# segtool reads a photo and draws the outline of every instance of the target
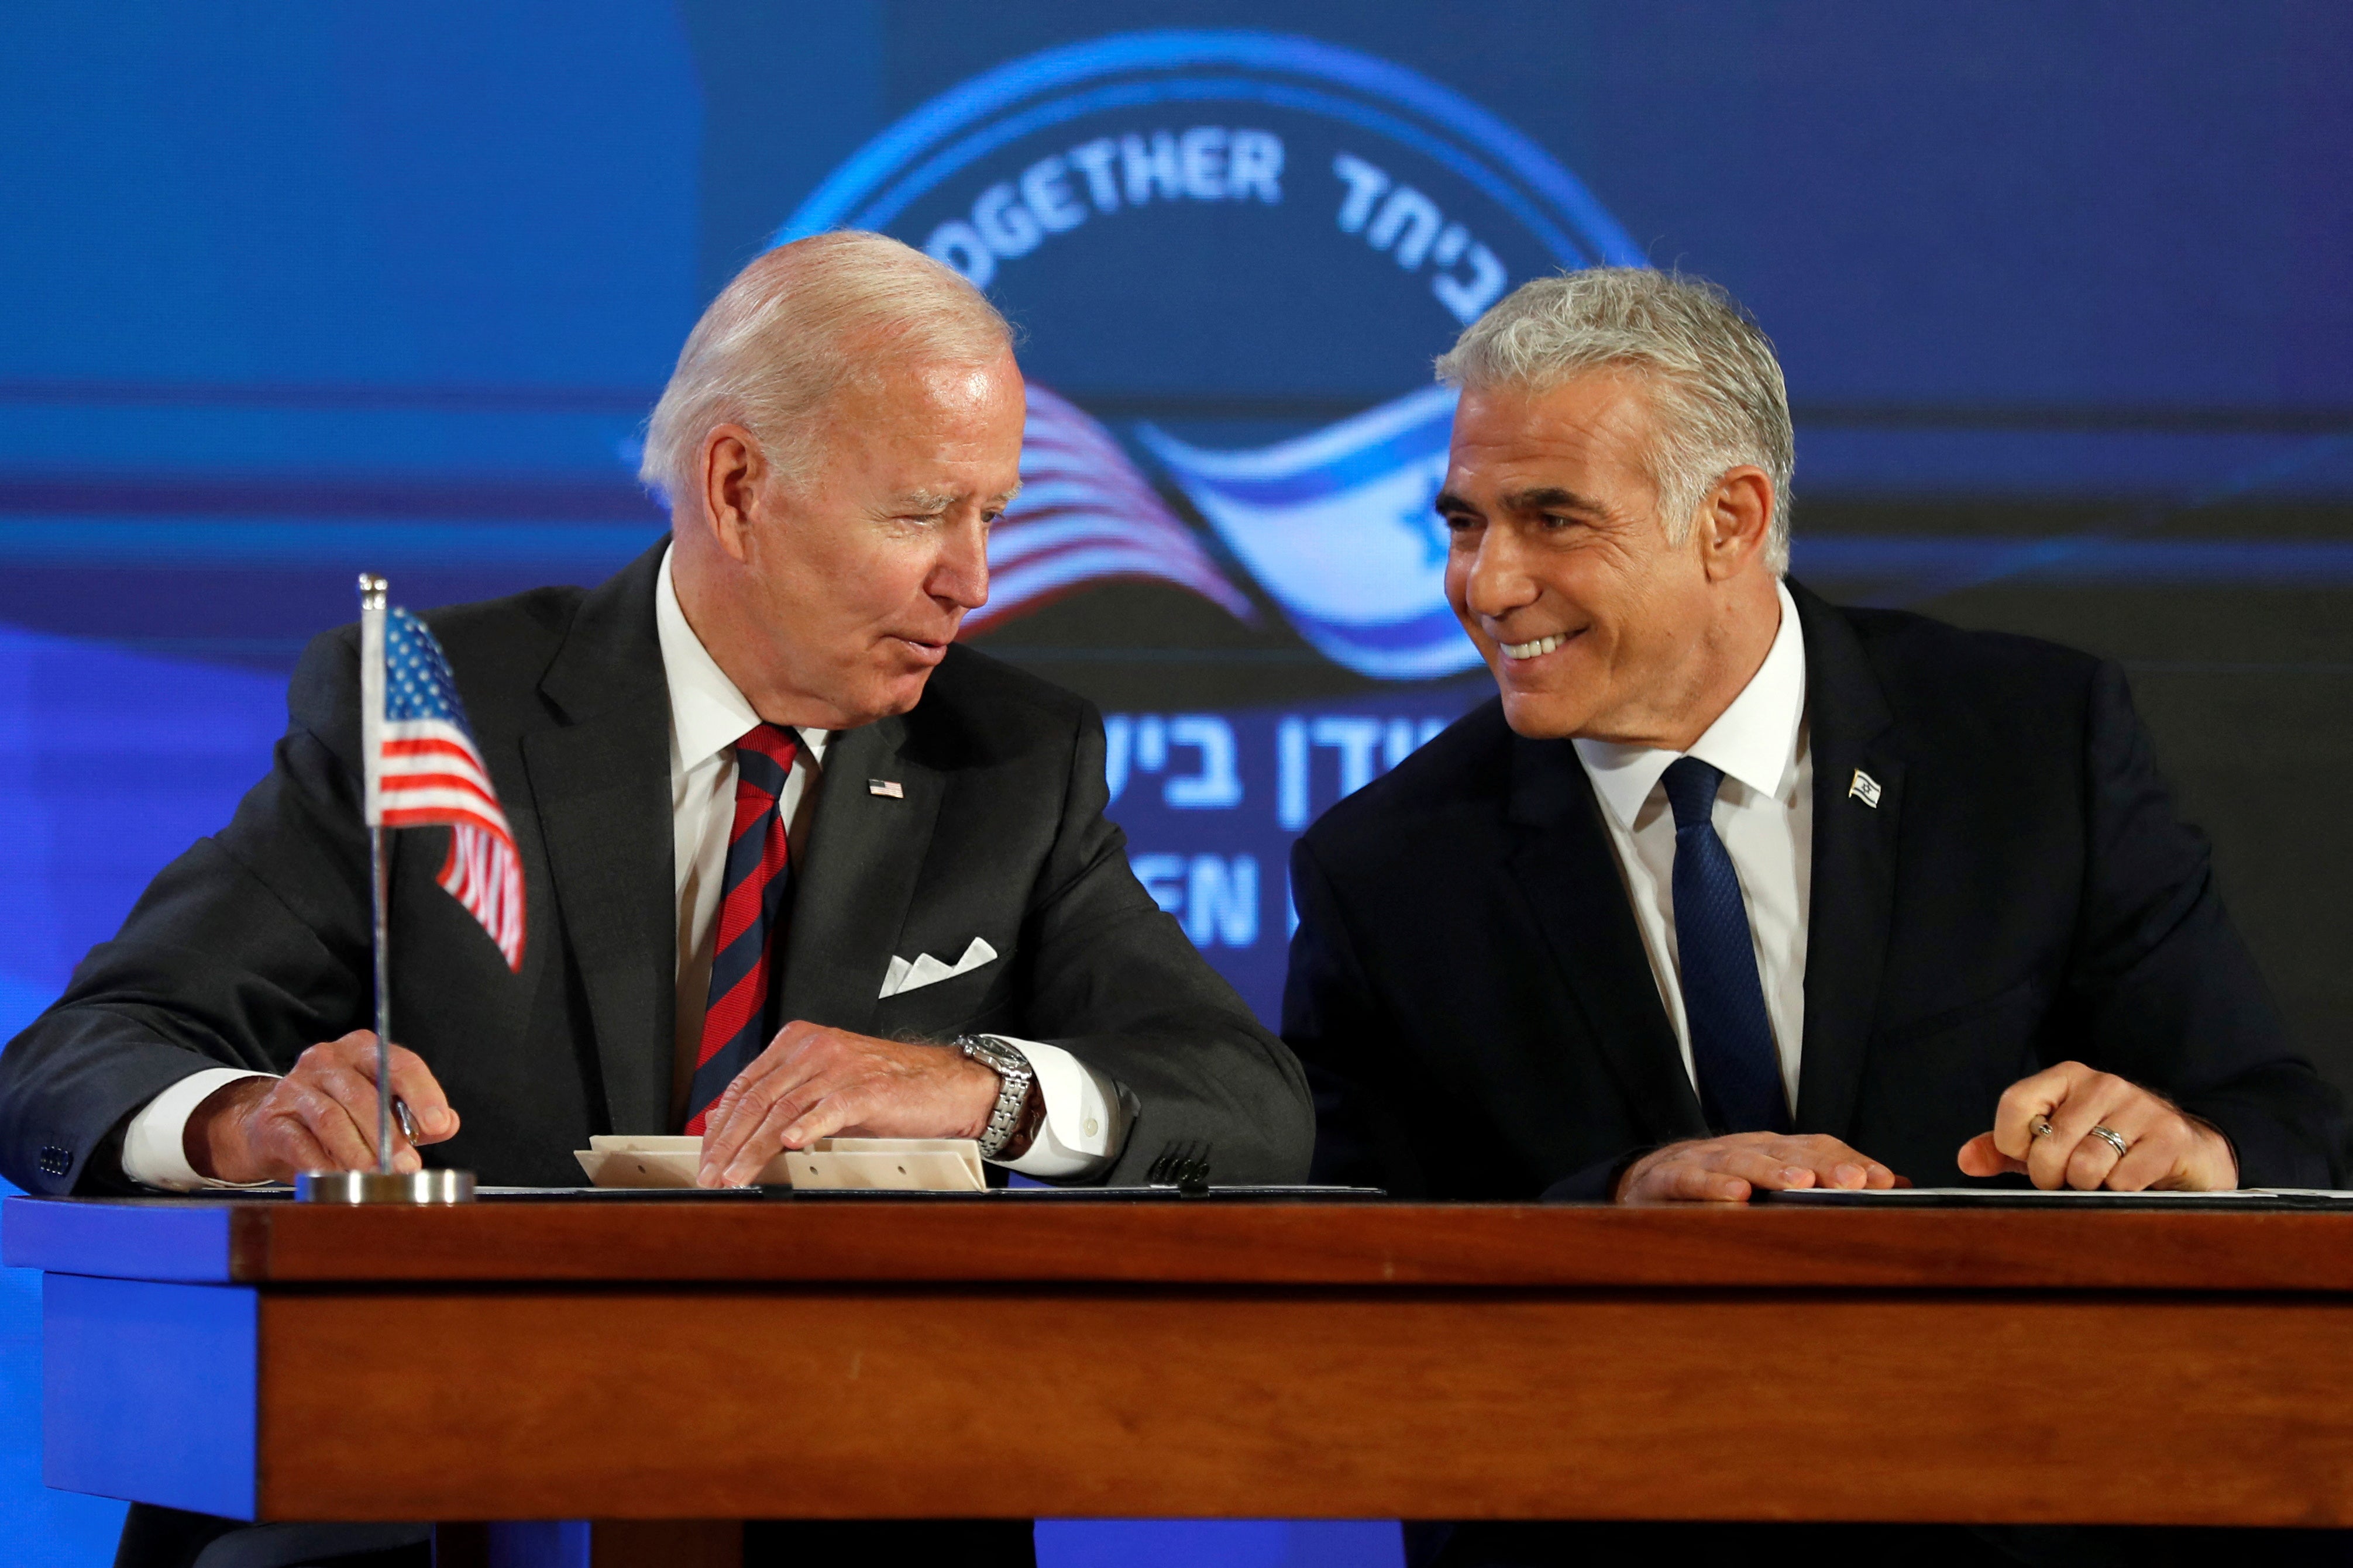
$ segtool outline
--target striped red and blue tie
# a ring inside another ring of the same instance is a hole
[[[688,1102],[692,1111],[684,1131],[701,1136],[709,1110],[731,1082],[764,1050],[772,1025],[767,1016],[772,977],[781,958],[789,866],[787,827],[781,801],[799,744],[793,731],[764,723],[741,737],[734,747],[737,773],[735,808],[716,922],[708,1000]]]

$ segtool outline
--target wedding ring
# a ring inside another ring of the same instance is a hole
[[[2038,1115],[2031,1121],[2030,1128],[2031,1137],[2037,1140],[2051,1133],[2052,1130],[2052,1125],[2047,1115]]]
[[[2090,1128],[2090,1135],[2100,1138],[2110,1145],[2120,1158],[2127,1154],[2130,1147],[2125,1139],[2112,1129],[2103,1124]]]

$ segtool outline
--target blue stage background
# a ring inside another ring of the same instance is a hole
[[[1783,352],[1799,420],[1797,572],[1818,589],[2065,639],[2123,658],[2239,918],[2311,1050],[2340,1082],[2353,1080],[2353,910],[2330,892],[2353,826],[2331,808],[2353,741],[2353,13],[2336,4],[1758,3],[1226,4],[423,0],[333,6],[18,5],[0,61],[0,1040],[43,1007],[160,864],[224,820],[283,724],[282,679],[306,637],[351,616],[352,574],[379,569],[412,608],[607,574],[659,536],[661,518],[631,479],[642,420],[688,328],[718,284],[780,232],[873,222],[986,279],[1025,331],[1028,373],[1067,404],[998,548],[998,596],[975,641],[1096,698],[1109,717],[1114,805],[1145,883],[1267,1017],[1280,1002],[1289,840],[1314,813],[1384,770],[1485,690],[1437,611],[1426,504],[1444,435],[1427,366],[1483,296],[1553,266],[1633,258],[1716,278],[1754,308]],[[0,1279],[0,1558],[79,1567],[108,1561],[120,1506],[38,1487],[37,1283]],[[1048,1526],[1047,1563],[1388,1563],[1392,1527],[1261,1524]]]

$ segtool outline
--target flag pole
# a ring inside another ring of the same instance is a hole
[[[295,1185],[298,1202],[342,1205],[396,1204],[439,1205],[472,1202],[477,1193],[472,1173],[450,1169],[425,1169],[403,1177],[393,1171],[392,1131],[396,1104],[392,1089],[388,927],[388,873],[382,778],[386,713],[386,582],[382,576],[362,573],[357,583],[360,602],[360,672],[363,818],[368,836],[378,1112],[376,1168],[373,1171],[321,1171],[299,1173]]]
[[[383,1176],[393,1174],[392,1136],[393,1103],[390,1067],[390,1044],[387,885],[381,795],[381,732],[385,710],[385,578],[364,573],[357,578],[361,606],[361,684],[362,744],[364,797],[363,817],[369,833],[378,1112],[377,1170]]]

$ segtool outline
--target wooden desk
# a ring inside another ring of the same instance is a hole
[[[5,1212],[5,1261],[45,1269],[47,1479],[66,1488],[264,1520],[1008,1516],[1495,1517],[2353,1525],[2353,1217],[2325,1214],[1753,1211],[1373,1205],[536,1201],[428,1211],[312,1208],[275,1202],[14,1200]]]

